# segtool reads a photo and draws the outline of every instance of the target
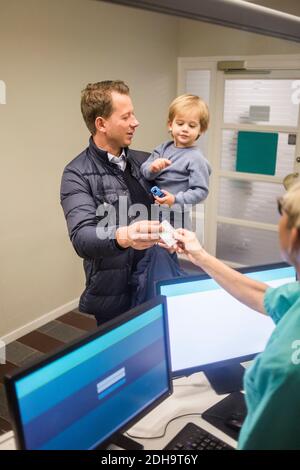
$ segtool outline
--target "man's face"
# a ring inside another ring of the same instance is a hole
[[[120,94],[116,92],[112,92],[113,112],[109,118],[103,120],[105,128],[105,134],[108,146],[112,149],[119,151],[122,148],[130,145],[134,135],[135,130],[139,124],[135,116],[131,99],[128,95]]]

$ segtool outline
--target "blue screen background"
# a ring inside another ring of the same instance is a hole
[[[159,305],[131,320],[108,333],[84,345],[16,382],[16,389],[27,449],[87,449],[94,448],[169,389],[164,331],[163,306]],[[99,394],[96,386],[120,371],[123,371],[120,378]]]

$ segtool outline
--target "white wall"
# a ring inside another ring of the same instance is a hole
[[[166,115],[168,104],[176,94],[177,19],[166,16],[88,0],[0,0],[1,27],[0,32],[0,80],[5,81],[7,88],[7,105],[0,105],[1,202],[0,207],[0,337],[78,297],[83,290],[84,282],[82,262],[74,251],[67,236],[66,227],[59,201],[59,190],[61,174],[65,165],[87,145],[89,135],[80,115],[80,90],[89,82],[118,78],[125,80],[131,88],[137,116],[141,123],[132,148],[150,150],[166,137]]]

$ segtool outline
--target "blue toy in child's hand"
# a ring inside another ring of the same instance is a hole
[[[153,196],[162,197],[166,196],[165,195],[160,189],[158,186],[153,186],[151,189],[151,194],[152,192]]]

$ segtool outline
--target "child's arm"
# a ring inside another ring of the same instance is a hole
[[[194,205],[205,200],[208,194],[209,180],[209,176],[211,172],[210,166],[206,159],[200,155],[195,155],[191,155],[188,167],[189,175],[189,189],[185,191],[181,191],[177,193],[175,199],[175,203],[179,204],[183,207],[184,204],[190,205]]]
[[[161,158],[161,152],[162,146],[159,146],[159,147],[155,149],[146,161],[141,165],[140,170],[142,174],[146,179],[150,181],[155,179],[158,173],[171,164],[171,161],[167,159],[163,158]]]
[[[152,173],[157,173],[161,171],[170,165],[171,165],[171,161],[167,159],[163,158],[158,158],[152,163],[151,164],[149,170]]]

